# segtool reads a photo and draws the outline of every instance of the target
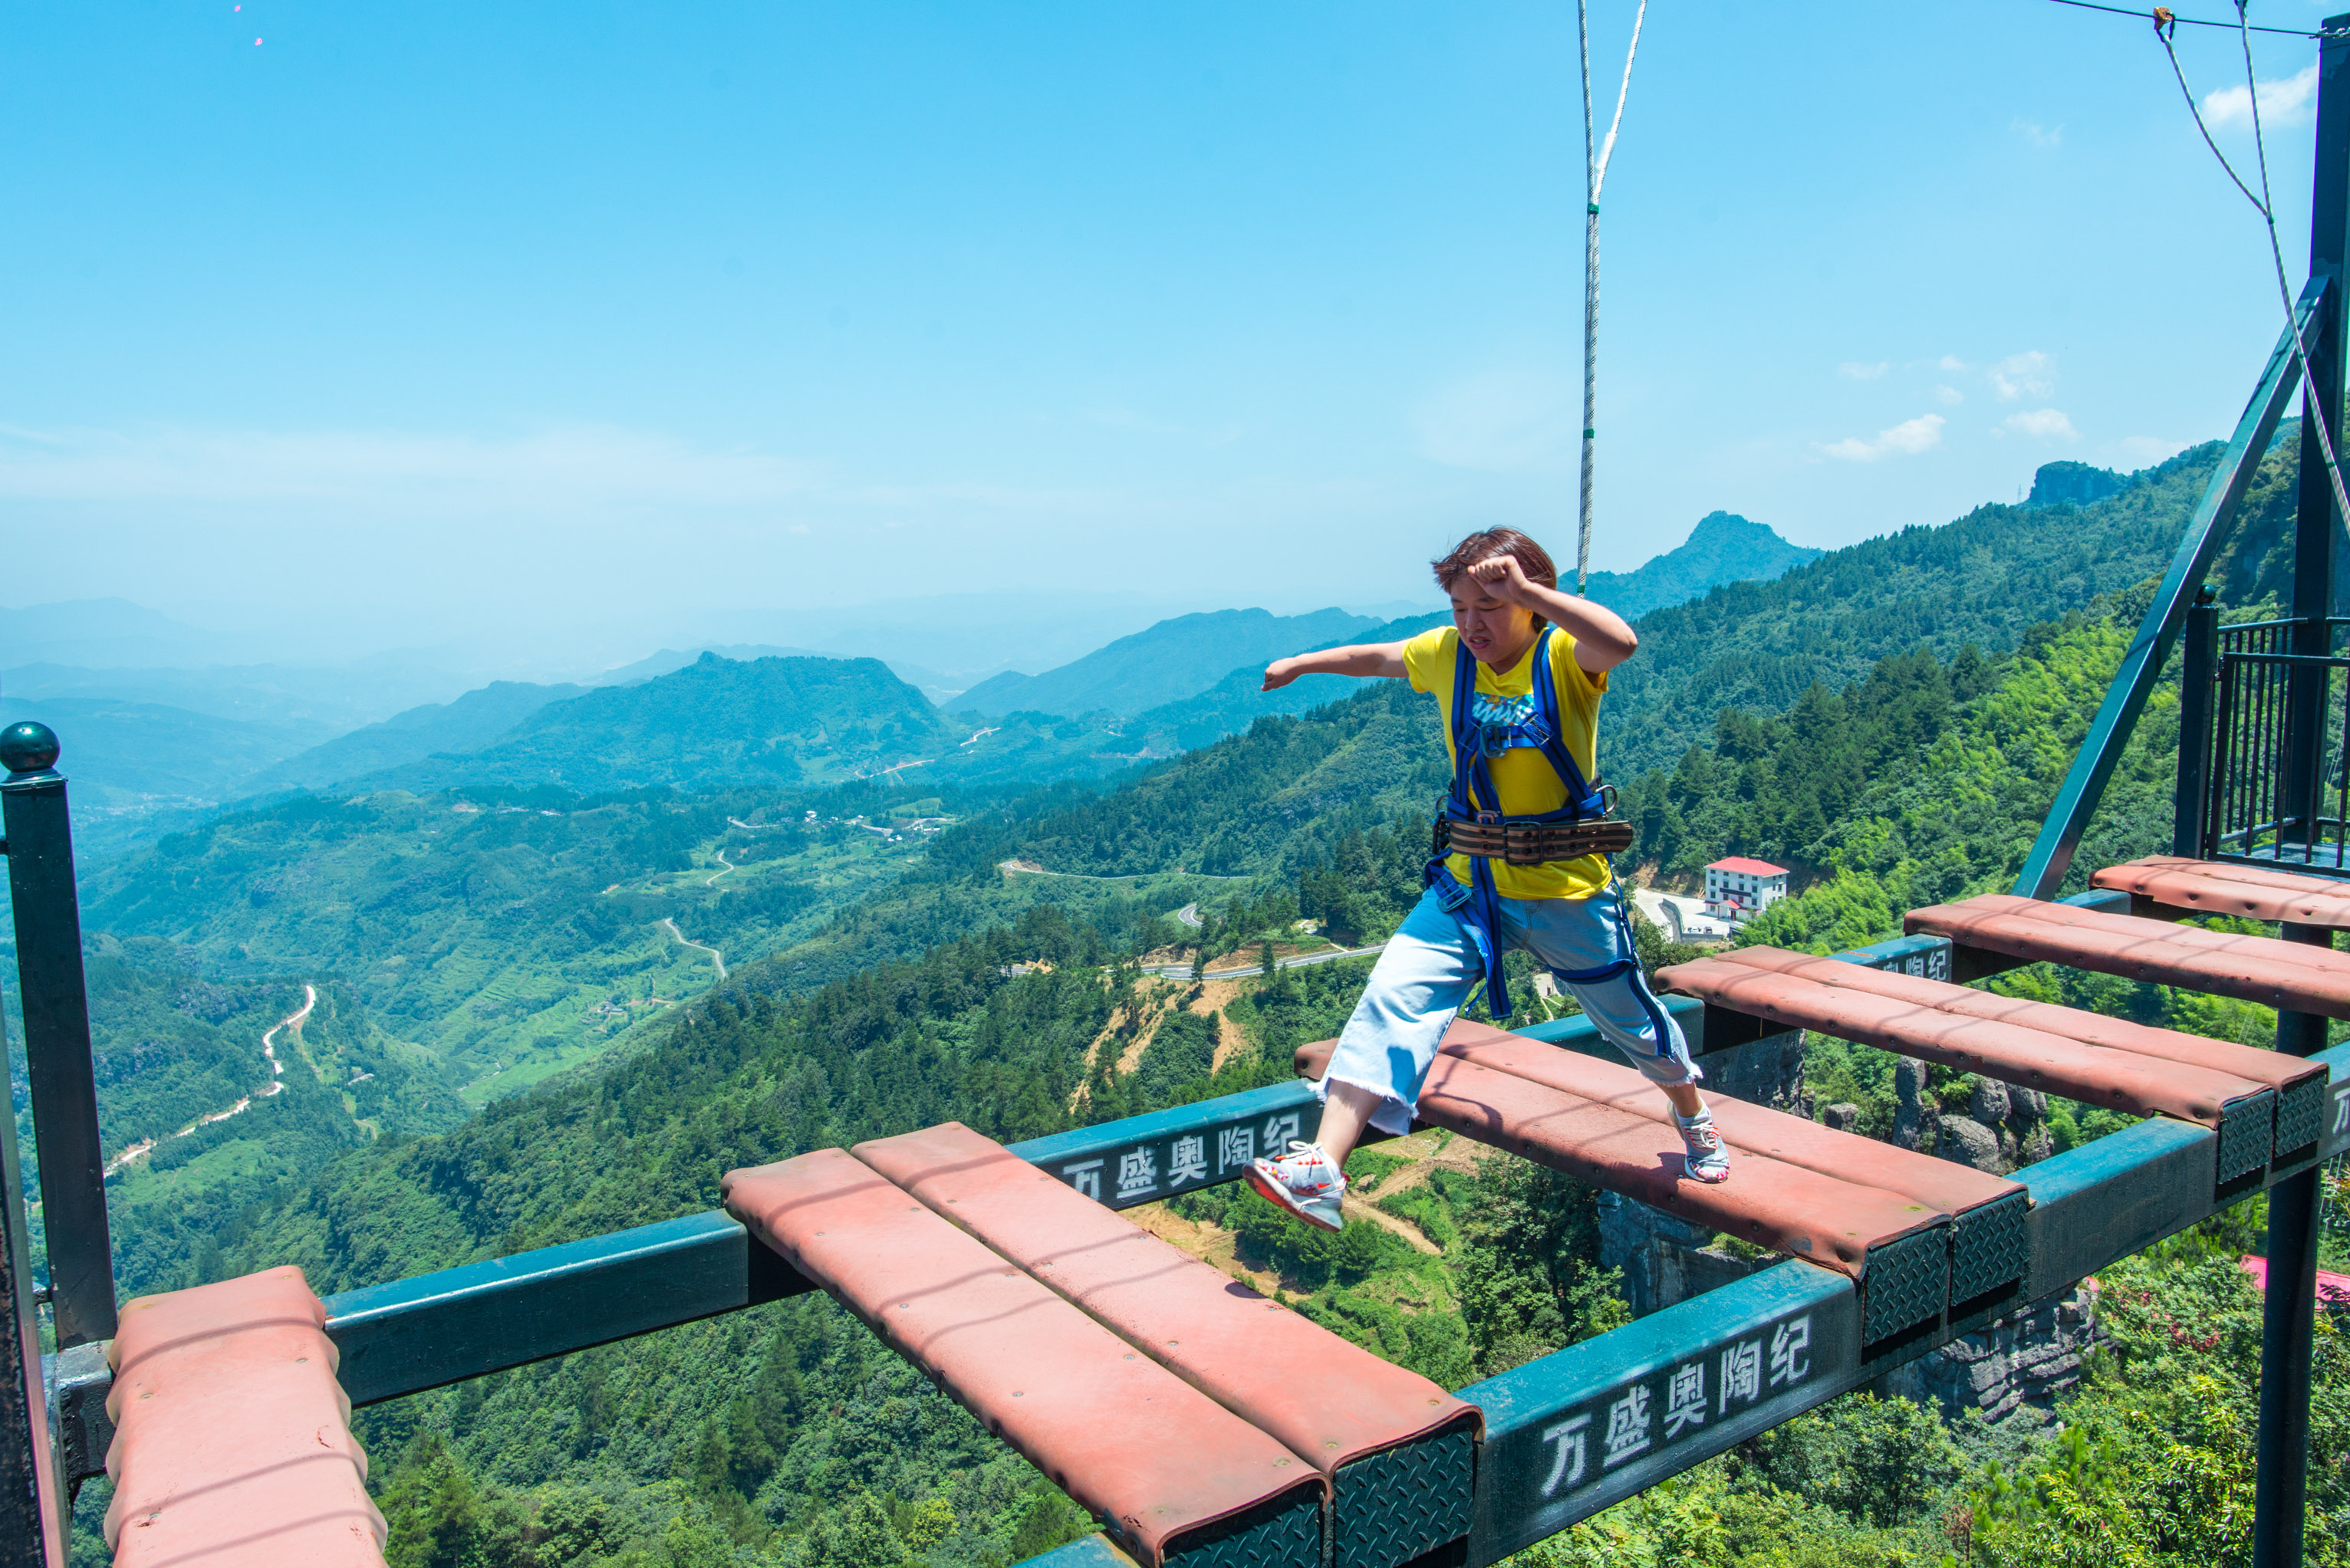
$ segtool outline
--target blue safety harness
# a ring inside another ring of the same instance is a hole
[[[1532,714],[1520,713],[1506,721],[1478,719],[1474,713],[1477,659],[1456,639],[1451,725],[1454,771],[1439,821],[1496,825],[1570,823],[1606,815],[1607,796],[1587,781],[1565,744],[1550,662],[1553,628],[1544,628],[1534,652]],[[1432,855],[1424,870],[1423,886],[1437,889],[1443,908],[1457,918],[1476,949],[1484,972],[1484,993],[1492,1015],[1505,1019],[1512,1011],[1499,941],[1500,905],[1490,857],[1470,855],[1471,880],[1464,885],[1450,869],[1447,851]],[[1509,750],[1539,749],[1566,786],[1566,805],[1541,815],[1504,817],[1489,763]],[[1557,974],[1572,983],[1610,979],[1638,961],[1627,958],[1596,971]],[[1622,950],[1633,946],[1627,928]]]

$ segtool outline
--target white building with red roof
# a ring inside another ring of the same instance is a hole
[[[1706,914],[1742,922],[1753,919],[1777,900],[1787,896],[1788,869],[1765,861],[1742,857],[1728,857],[1705,867],[1704,899]]]

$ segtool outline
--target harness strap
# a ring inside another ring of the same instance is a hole
[[[1603,815],[1607,805],[1600,793],[1591,787],[1565,744],[1550,662],[1553,628],[1544,626],[1534,648],[1533,679],[1536,720],[1487,727],[1474,719],[1476,660],[1456,637],[1451,724],[1455,774],[1445,801],[1447,819],[1501,836],[1506,846],[1511,826],[1520,835]],[[1477,950],[1485,976],[1483,991],[1493,1016],[1505,1019],[1513,1011],[1497,940],[1501,915],[1490,854],[1470,856],[1471,880],[1465,888],[1450,871],[1442,844],[1424,868],[1423,886],[1440,888],[1444,906],[1461,921]],[[1488,761],[1513,742],[1535,743],[1565,784],[1569,800],[1560,810],[1533,817],[1503,818]]]

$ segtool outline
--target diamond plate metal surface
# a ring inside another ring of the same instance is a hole
[[[2020,1190],[1958,1216],[1954,1229],[1950,1295],[1953,1303],[1973,1301],[2024,1276],[2029,1263],[2028,1193]]]
[[[2222,1110],[2218,1157],[2218,1179],[2222,1185],[2264,1167],[2272,1156],[2277,1108],[2274,1090],[2267,1090],[2227,1105]]]
[[[2314,1143],[2324,1130],[2324,1114],[2328,1100],[2329,1081],[2322,1075],[2288,1087],[2280,1095],[2276,1111],[2273,1156],[2282,1156],[2296,1152]]]
[[[1323,1559],[1322,1507],[1320,1498],[1312,1491],[1292,1492],[1211,1526],[1175,1538],[1163,1561],[1187,1568],[1320,1568]]]
[[[1873,1343],[1918,1324],[1938,1318],[1945,1303],[1950,1282],[1950,1238],[1948,1227],[1935,1226],[1869,1250],[1862,1277],[1863,1343]]]
[[[1334,1568],[1396,1568],[1469,1532],[1473,1509],[1474,1438],[1471,1426],[1466,1421],[1442,1432],[1360,1459],[1338,1469],[1335,1486]]]

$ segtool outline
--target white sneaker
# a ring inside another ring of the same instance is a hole
[[[1730,1168],[1725,1147],[1709,1113],[1701,1111],[1697,1117],[1686,1119],[1675,1113],[1675,1120],[1685,1145],[1685,1170],[1690,1179],[1706,1183],[1720,1183],[1728,1180]]]
[[[1341,1208],[1347,1179],[1318,1145],[1292,1140],[1288,1153],[1276,1160],[1260,1158],[1253,1161],[1245,1178],[1250,1187],[1263,1198],[1306,1222],[1332,1231],[1341,1231],[1344,1221]]]

